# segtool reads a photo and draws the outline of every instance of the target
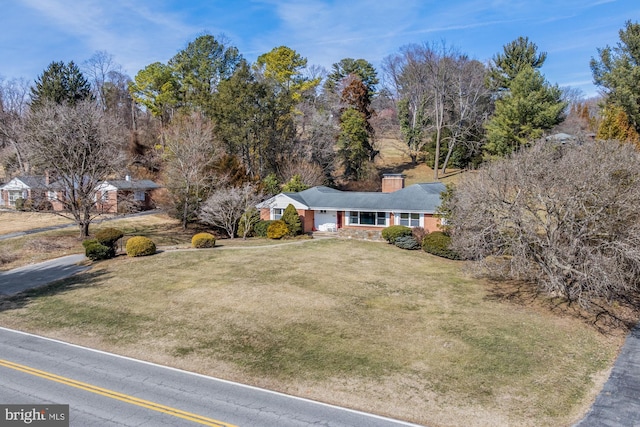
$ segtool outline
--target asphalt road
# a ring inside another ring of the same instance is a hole
[[[131,359],[2,328],[0,330],[0,404],[70,404],[70,426],[193,426],[197,425],[220,426],[335,426],[397,427],[414,425],[311,401]]]

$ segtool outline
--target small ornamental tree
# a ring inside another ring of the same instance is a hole
[[[294,236],[301,234],[303,229],[299,214],[293,205],[289,204],[282,215],[281,220],[286,224],[289,231],[289,235]]]
[[[251,206],[248,210],[243,213],[239,220],[237,234],[244,239],[254,234],[254,227],[260,220],[260,214],[258,210]]]
[[[217,189],[212,192],[207,200],[203,203],[199,213],[199,218],[206,223],[224,229],[232,240],[237,233],[239,222],[243,220],[243,231],[249,231],[257,217],[251,215],[243,216],[248,211],[255,210],[256,204],[260,202],[263,197],[261,192],[257,186],[251,183],[246,183],[239,187],[224,187]],[[243,234],[243,239],[247,236]]]

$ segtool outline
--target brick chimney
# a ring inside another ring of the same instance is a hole
[[[382,193],[388,193],[393,192],[404,188],[405,184],[405,175],[401,174],[384,174],[382,180]]]

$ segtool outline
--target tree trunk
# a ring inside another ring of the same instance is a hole
[[[455,138],[452,138],[450,142],[447,154],[442,166],[442,174],[444,175],[446,172],[446,168],[447,166],[453,151],[453,149],[455,146],[455,142],[456,142]]]
[[[81,239],[85,239],[89,237],[89,230],[90,222],[85,220],[83,220],[78,223],[80,233],[80,237]]]
[[[438,171],[439,173],[439,163],[440,147],[441,131],[439,126],[436,133],[436,144],[434,160],[434,179],[437,181],[439,178]]]

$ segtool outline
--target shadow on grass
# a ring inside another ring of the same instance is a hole
[[[53,282],[46,285],[41,286],[10,295],[0,295],[0,312],[18,309],[28,306],[31,302],[39,298],[61,294],[78,289],[95,286],[104,278],[109,278],[109,272],[102,270],[96,271],[89,271],[77,274],[71,277]]]
[[[533,284],[514,280],[507,280],[503,281],[489,281],[488,292],[486,299],[530,307],[537,306],[557,315],[577,318],[590,325],[603,334],[610,335],[626,334],[635,329],[640,319],[640,296],[620,296],[610,301],[598,300],[591,300],[588,306],[584,306],[574,301],[570,301],[565,298],[544,293]]]

